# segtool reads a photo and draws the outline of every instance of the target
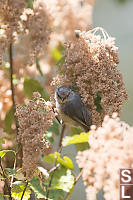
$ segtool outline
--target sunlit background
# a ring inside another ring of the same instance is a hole
[[[119,48],[119,57],[120,61],[119,68],[123,75],[125,85],[129,95],[129,101],[124,104],[121,119],[125,121],[131,125],[133,125],[133,1],[131,0],[119,1],[121,0],[97,0],[95,6],[94,5],[93,18],[93,27],[95,27],[99,26],[104,28],[109,34],[111,36],[116,38],[116,44]],[[77,185],[73,194],[71,198],[71,200],[84,200],[86,199],[82,181],[80,181]]]

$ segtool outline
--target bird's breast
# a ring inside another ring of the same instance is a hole
[[[59,104],[57,101],[56,104],[56,108],[58,113],[60,117],[64,122],[65,123],[69,125],[75,126],[79,126],[79,124],[67,115],[64,113],[65,107],[65,105],[63,104]]]

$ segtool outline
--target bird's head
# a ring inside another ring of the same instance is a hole
[[[65,103],[72,99],[73,93],[73,91],[68,87],[62,86],[58,88],[57,87],[55,94],[55,99],[57,99],[59,103]]]

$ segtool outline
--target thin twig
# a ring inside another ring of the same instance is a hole
[[[5,179],[5,183],[7,187],[9,195],[9,200],[12,200],[11,191],[11,189],[9,185],[11,184],[8,184],[8,178],[7,178],[4,170],[1,162],[1,156],[0,158],[0,167],[2,171],[2,175]]]
[[[17,117],[15,113],[16,113],[16,108],[15,99],[15,95],[13,81],[13,55],[12,42],[9,47],[9,55],[10,69],[10,82],[12,94],[12,98],[13,108],[13,112],[15,121],[17,134],[18,134],[18,127],[19,129],[18,121]]]
[[[57,152],[61,153],[62,147],[62,142],[64,135],[65,128],[65,124],[63,124],[62,127],[60,138],[59,144],[58,147]]]
[[[22,195],[21,198],[21,200],[22,200],[26,191],[28,185],[28,181],[27,181]]]
[[[83,172],[82,170],[77,177],[75,179],[73,187],[75,187],[75,186],[81,177]],[[66,198],[65,196],[64,200],[68,200],[69,196],[70,198],[71,192],[71,190],[68,194],[67,192]]]
[[[51,178],[49,182],[48,189],[46,195],[46,200],[48,200],[49,195],[50,191],[49,189],[51,186],[54,175],[56,169],[56,165],[57,159],[56,157],[54,165],[55,166],[55,170],[52,171]]]
[[[15,157],[13,169],[14,171],[16,168],[16,162],[17,160],[16,155],[15,153]],[[11,176],[11,180],[10,187],[12,185],[14,177],[14,175]]]
[[[74,185],[75,186],[77,182],[78,182],[82,175],[83,171],[81,171],[78,176],[77,176],[75,180]]]
[[[60,164],[58,162],[58,164],[49,170],[48,173],[52,173],[50,172],[54,171],[59,168]]]
[[[55,117],[59,124],[61,124],[60,120],[59,120],[58,116],[55,116]],[[52,108],[53,112],[55,113],[53,106]]]
[[[12,98],[13,112],[15,122],[17,135],[18,135],[19,129],[19,125],[18,120],[16,114],[16,107],[15,98],[15,94],[13,82],[13,73],[14,75],[13,66],[13,47],[12,43],[10,43],[9,48],[9,55],[10,69],[10,85],[12,93],[12,97],[11,95]],[[22,146],[19,142],[18,147],[18,153],[17,151],[16,156],[20,153],[21,155]],[[15,167],[16,165],[16,160],[15,162]],[[16,159],[17,161],[17,158]]]
[[[57,162],[57,158],[56,156],[54,166],[55,168],[52,172],[50,181],[49,182],[48,188],[46,196],[46,200],[48,200],[49,195],[50,191],[49,189],[51,186],[55,171],[56,171],[57,167],[56,168]],[[62,147],[62,141],[64,134],[65,129],[65,125],[63,124],[62,126],[60,138],[59,144],[57,150],[58,153],[61,153]]]

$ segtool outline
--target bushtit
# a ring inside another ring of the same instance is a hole
[[[59,115],[63,121],[63,122],[72,126],[80,127],[81,128],[85,130],[86,132],[90,130],[90,125],[91,127],[92,123],[91,117],[87,109],[83,103],[82,102],[80,96],[76,93],[70,88],[68,87],[62,86],[57,89],[56,90],[55,94],[56,106],[57,111]]]

